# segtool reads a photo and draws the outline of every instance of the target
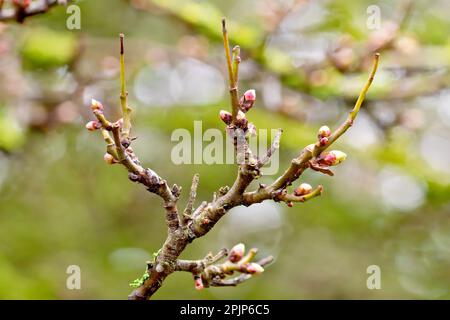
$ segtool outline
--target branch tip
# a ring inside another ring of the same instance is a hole
[[[122,33],[119,34],[120,40],[120,54],[123,55],[124,53],[124,34]]]

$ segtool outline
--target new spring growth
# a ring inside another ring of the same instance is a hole
[[[295,187],[294,194],[297,196],[301,196],[310,193],[312,190],[312,186],[310,184],[306,183],[301,183],[296,189]]]
[[[347,156],[344,152],[337,150],[333,150],[328,152],[323,152],[320,156],[318,160],[318,163],[322,165],[330,166],[334,166],[339,164],[345,160]]]
[[[318,135],[319,142],[321,146],[325,146],[328,142],[328,138],[331,134],[331,131],[329,127],[327,126],[323,126],[319,128]]]
[[[195,275],[194,278],[194,282],[195,288],[196,290],[200,290],[204,289],[204,287],[203,282],[201,277],[197,275]]]
[[[106,163],[111,165],[117,163],[117,161],[111,154],[107,153],[105,153],[104,156],[104,160]]]
[[[89,121],[85,126],[87,130],[92,131],[93,131],[97,130],[101,128],[101,123],[97,121]]]
[[[321,126],[318,131],[318,136],[319,138],[328,137],[331,135],[331,131],[329,127],[327,126]]]
[[[93,111],[97,110],[102,112],[104,108],[102,104],[98,101],[94,99],[91,99],[91,107],[92,111]]]
[[[232,115],[231,113],[224,110],[221,110],[219,114],[221,119],[225,124],[230,125],[232,121]]]
[[[249,89],[251,90],[247,90],[241,98],[240,101],[240,109],[245,113],[252,108],[252,107],[256,100],[256,93],[254,89]]]
[[[236,126],[244,130],[246,130],[248,127],[248,121],[245,115],[245,113],[240,110],[239,110],[236,117]]]
[[[252,262],[252,263],[247,264],[246,269],[246,270],[249,274],[253,274],[257,275],[262,273],[264,272],[264,268],[260,265]]]
[[[242,243],[238,243],[240,244],[235,245],[230,251],[228,260],[234,263],[235,263],[241,260],[245,253],[245,245]]]

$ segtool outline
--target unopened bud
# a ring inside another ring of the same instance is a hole
[[[85,126],[87,130],[92,131],[94,131],[101,128],[101,124],[97,121],[89,121]]]
[[[230,252],[228,260],[234,263],[240,261],[245,253],[245,245],[242,243],[240,243],[236,245],[230,250]]]
[[[195,285],[195,289],[197,290],[201,290],[204,289],[203,281],[202,281],[201,277],[197,276],[198,277],[195,277],[194,281]]]
[[[320,138],[319,142],[321,146],[323,146],[327,145],[328,141],[328,138],[327,137],[323,137],[321,138]]]
[[[264,268],[260,265],[256,263],[249,263],[246,268],[247,272],[250,274],[260,274],[264,272]]]
[[[93,111],[96,110],[103,111],[104,108],[102,104],[98,101],[94,99],[91,99],[91,108]]]
[[[289,207],[293,207],[293,202],[291,201],[289,201],[285,204]]]
[[[255,101],[256,99],[256,93],[254,89],[249,89],[251,90],[247,90],[244,94],[244,100],[247,101]]]
[[[295,187],[294,194],[297,196],[299,196],[307,194],[311,192],[312,190],[312,186],[310,184],[306,183],[301,183],[296,189]]]
[[[104,161],[109,164],[113,164],[117,163],[116,159],[110,154],[109,153],[105,153],[104,156]]]
[[[319,138],[328,137],[331,135],[331,131],[329,127],[327,126],[322,126],[319,128],[318,135]]]
[[[221,110],[220,113],[220,117],[223,122],[228,125],[231,124],[232,120],[232,115],[231,113],[224,110]]]
[[[347,156],[344,152],[337,150],[333,150],[331,151],[322,153],[319,159],[319,163],[322,164],[329,166],[333,166],[337,165],[345,160]]]
[[[236,117],[236,125],[241,128],[243,129],[247,129],[248,121],[245,115],[245,113],[240,110],[239,110]]]
[[[241,109],[243,112],[247,112],[250,108],[251,109],[256,100],[256,93],[254,89],[251,89],[246,91],[240,100],[240,105]]]

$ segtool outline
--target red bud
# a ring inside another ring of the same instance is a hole
[[[247,90],[244,94],[244,100],[247,101],[255,101],[256,99],[256,93],[254,89],[249,89],[251,90]]]
[[[104,108],[102,104],[98,101],[94,99],[91,99],[91,108],[93,111],[96,110],[103,111]]]
[[[231,262],[235,263],[241,260],[245,252],[245,245],[242,243],[240,243],[236,245],[230,250],[229,258],[228,258]]]
[[[231,124],[232,120],[232,114],[224,110],[221,110],[219,115],[220,115],[221,120],[226,124],[228,125]]]
[[[331,131],[329,127],[327,126],[321,126],[318,131],[318,136],[319,138],[328,137],[331,135]]]
[[[97,121],[90,121],[84,126],[90,131],[94,131],[101,128],[101,124]]]
[[[249,263],[246,268],[246,269],[249,274],[260,274],[264,272],[264,268],[260,265],[256,263]]]
[[[236,125],[241,128],[243,129],[247,129],[248,123],[248,121],[245,115],[245,113],[240,110],[239,110],[237,115],[236,118]]]
[[[325,146],[328,142],[328,138],[326,137],[321,137],[319,141],[321,146]]]
[[[327,152],[323,152],[320,156],[319,160],[319,164],[330,166],[333,166],[338,164],[342,162],[346,159],[347,155],[343,152],[338,150],[334,150]]]
[[[240,107],[243,112],[247,112],[250,108],[251,109],[256,100],[256,93],[254,89],[249,89],[251,90],[247,90],[241,98],[240,101]]]
[[[201,290],[204,289],[203,281],[202,281],[201,277],[197,276],[198,277],[195,277],[194,281],[195,285],[195,289],[197,290]]]

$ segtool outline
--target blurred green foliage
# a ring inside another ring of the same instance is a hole
[[[44,28],[36,28],[24,35],[22,50],[23,65],[31,69],[58,67],[69,64],[73,59],[76,53],[77,42],[73,33],[65,32],[59,32]]]
[[[203,128],[224,128],[218,118],[219,109],[226,109],[230,101],[225,94],[217,101],[195,106],[182,98],[169,106],[145,104],[136,93],[139,73],[149,65],[153,71],[185,61],[188,50],[205,41],[205,62],[224,72],[221,42],[220,17],[228,16],[231,42],[241,44],[244,60],[264,71],[243,78],[242,88],[260,86],[269,76],[276,77],[284,88],[283,95],[295,93],[308,94],[312,99],[298,102],[300,112],[327,113],[338,105],[338,111],[325,119],[333,129],[342,120],[367,76],[365,72],[346,74],[328,66],[323,68],[327,81],[317,84],[309,83],[307,68],[297,68],[287,51],[265,45],[265,12],[252,11],[259,1],[142,1],[150,5],[150,11],[134,9],[127,1],[80,1],[83,29],[76,31],[65,30],[65,8],[55,8],[45,15],[34,17],[22,25],[10,25],[1,35],[1,40],[12,38],[8,59],[14,63],[0,65],[6,75],[0,86],[2,93],[9,91],[11,72],[17,72],[12,87],[29,80],[28,88],[0,97],[0,153],[0,299],[26,299],[125,298],[131,289],[129,284],[144,271],[146,262],[165,240],[165,227],[160,200],[129,181],[122,167],[105,165],[102,160],[104,149],[100,135],[85,132],[84,122],[91,119],[87,105],[91,96],[100,99],[106,106],[108,115],[118,116],[118,75],[104,76],[114,68],[117,57],[117,34],[125,31],[128,86],[134,111],[135,132],[138,138],[133,147],[141,160],[170,182],[184,187],[180,204],[185,203],[193,173],[200,173],[199,200],[209,200],[219,187],[232,184],[236,169],[234,165],[173,165],[169,154],[176,143],[169,139],[174,129],[184,128],[193,133],[193,122],[201,119]],[[424,110],[426,125],[411,129],[400,121],[380,134],[377,143],[361,147],[344,139],[335,146],[349,154],[349,159],[336,169],[333,179],[308,171],[302,180],[313,185],[324,184],[324,196],[288,209],[280,203],[255,208],[256,213],[268,218],[253,231],[250,219],[232,220],[240,208],[227,215],[209,235],[194,242],[182,255],[187,259],[197,259],[209,252],[241,242],[261,248],[261,255],[274,253],[276,260],[263,275],[235,288],[212,288],[199,292],[195,290],[191,275],[179,273],[170,276],[155,299],[215,299],[220,298],[265,299],[363,298],[372,299],[408,298],[449,298],[450,228],[449,212],[450,174],[430,165],[430,155],[424,157],[422,135],[444,118],[433,109],[439,103],[432,99]],[[446,1],[437,2],[428,12],[426,1],[415,1],[416,10],[406,31],[423,49],[424,55],[410,63],[430,65],[450,62],[449,37],[450,21],[444,17]],[[325,120],[312,117],[300,119],[263,107],[265,99],[258,88],[258,103],[249,116],[259,129],[283,128],[280,161],[280,173],[300,149],[316,139],[316,130]],[[365,27],[366,7],[374,1],[342,1],[319,3],[327,14],[320,22],[298,32],[299,36],[325,37],[330,34],[349,35],[356,41],[364,41],[369,37]],[[398,74],[386,70],[398,67],[396,56],[388,51],[383,57],[381,69],[369,93],[366,107],[374,111],[377,99],[389,105],[388,112],[405,106],[420,109],[420,98],[408,97],[402,102],[390,96],[401,88]],[[424,191],[424,201],[413,209],[404,211],[387,206],[381,188],[384,182],[398,173],[406,175]],[[382,290],[368,290],[366,268],[374,263],[382,269]],[[67,267],[74,264],[81,267],[81,290],[66,289]],[[179,71],[163,69],[163,75],[179,73],[178,77],[157,79],[161,90],[181,90],[174,80],[186,75]],[[391,1],[376,1],[393,20]],[[419,88],[437,82],[425,75],[417,80]],[[180,41],[188,36],[201,38],[189,46]],[[444,125],[435,130],[448,140],[448,128]],[[46,114],[45,121],[25,123],[35,112],[39,120]],[[270,182],[273,177],[263,177],[261,182]],[[439,99],[438,90],[432,97]]]

